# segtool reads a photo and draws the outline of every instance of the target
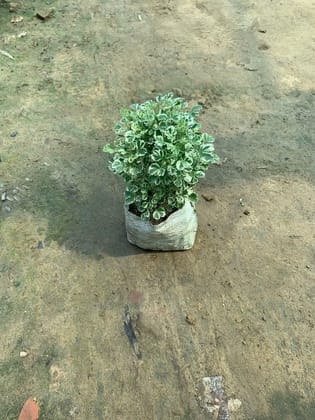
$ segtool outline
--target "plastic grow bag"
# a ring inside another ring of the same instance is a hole
[[[157,225],[153,225],[148,221],[143,221],[140,217],[129,211],[127,206],[125,206],[125,221],[128,241],[132,244],[144,249],[153,250],[169,251],[186,250],[192,248],[194,243],[198,225],[197,217],[195,209],[191,202],[186,199],[184,206],[170,215],[166,220]]]

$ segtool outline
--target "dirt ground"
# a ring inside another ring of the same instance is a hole
[[[40,419],[117,420],[211,419],[210,413],[203,408],[202,377],[223,375],[226,396],[243,402],[238,410],[230,412],[230,420],[310,420],[315,418],[314,326],[315,244],[315,106],[315,2],[298,0],[292,2],[235,0],[79,0],[33,1],[21,0],[13,13],[6,2],[0,2],[0,185],[2,197],[0,216],[0,419],[15,420],[26,398],[35,396],[40,406]],[[102,146],[114,138],[113,129],[121,108],[170,91],[204,107],[201,117],[202,129],[215,137],[222,165],[213,165],[196,190],[214,199],[198,201],[199,230],[194,250],[176,253],[145,252],[126,243],[123,215],[122,183],[107,168]],[[123,330],[123,315],[129,305],[143,359],[138,361]],[[54,14],[42,21],[35,13],[54,8]]]

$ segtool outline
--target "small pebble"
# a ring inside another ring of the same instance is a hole
[[[22,22],[24,20],[23,16],[14,16],[13,18],[12,16],[11,23],[16,24]]]
[[[54,9],[51,9],[47,10],[41,10],[37,12],[35,16],[39,19],[43,21],[45,21],[52,17],[54,14]]]
[[[1,201],[6,201],[7,197],[6,191],[5,193],[4,191],[1,195]]]
[[[194,325],[196,324],[196,320],[192,315],[188,314],[187,314],[185,318],[186,322],[190,325]]]
[[[206,194],[201,194],[202,198],[206,201],[209,202],[214,200],[214,197]]]
[[[24,358],[28,356],[28,353],[25,351],[21,351],[19,355],[20,355],[21,358]]]
[[[18,10],[19,6],[19,4],[14,2],[10,2],[9,5],[9,12],[16,12]]]
[[[41,240],[40,241],[39,240],[36,248],[39,249],[43,249],[44,248],[43,243]]]
[[[48,57],[44,57],[43,60],[45,62],[50,63],[54,58],[54,56],[46,56]]]
[[[13,131],[10,133],[10,137],[14,138],[15,137],[18,135],[18,131]]]
[[[250,211],[248,210],[244,210],[243,214],[245,215],[249,215],[250,213]]]
[[[245,70],[249,71],[253,71],[253,72],[258,70],[258,68],[249,64],[245,64],[244,66]]]
[[[242,402],[238,399],[229,399],[228,402],[228,407],[229,411],[233,412],[239,410],[242,405]]]
[[[270,47],[267,43],[263,43],[259,45],[258,48],[260,50],[264,51],[269,49]]]

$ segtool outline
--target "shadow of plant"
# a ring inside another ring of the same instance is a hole
[[[309,420],[315,418],[315,402],[308,403],[300,396],[296,394],[291,392],[285,393],[279,392],[275,392],[272,396],[270,400],[270,414],[267,416],[254,416],[258,420]]]
[[[48,246],[51,241],[56,241],[59,245],[63,245],[67,248],[100,259],[105,254],[117,256],[137,254],[141,251],[129,244],[126,238],[123,214],[123,203],[121,193],[113,191],[101,178],[93,186],[93,190],[88,189],[87,193],[81,192],[78,185],[62,180],[54,179],[50,170],[43,168],[32,175],[33,179],[32,187],[29,191],[29,195],[23,203],[25,209],[35,214],[39,214],[47,218],[48,224],[44,245]]]

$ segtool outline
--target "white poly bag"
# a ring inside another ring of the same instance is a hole
[[[197,217],[195,209],[193,205],[190,201],[186,200],[184,206],[170,215],[166,220],[157,225],[153,225],[148,221],[144,221],[138,216],[128,210],[128,206],[125,207],[125,217],[127,236],[128,241],[132,244],[144,249],[167,251],[186,250],[192,248],[194,243],[198,225]]]

